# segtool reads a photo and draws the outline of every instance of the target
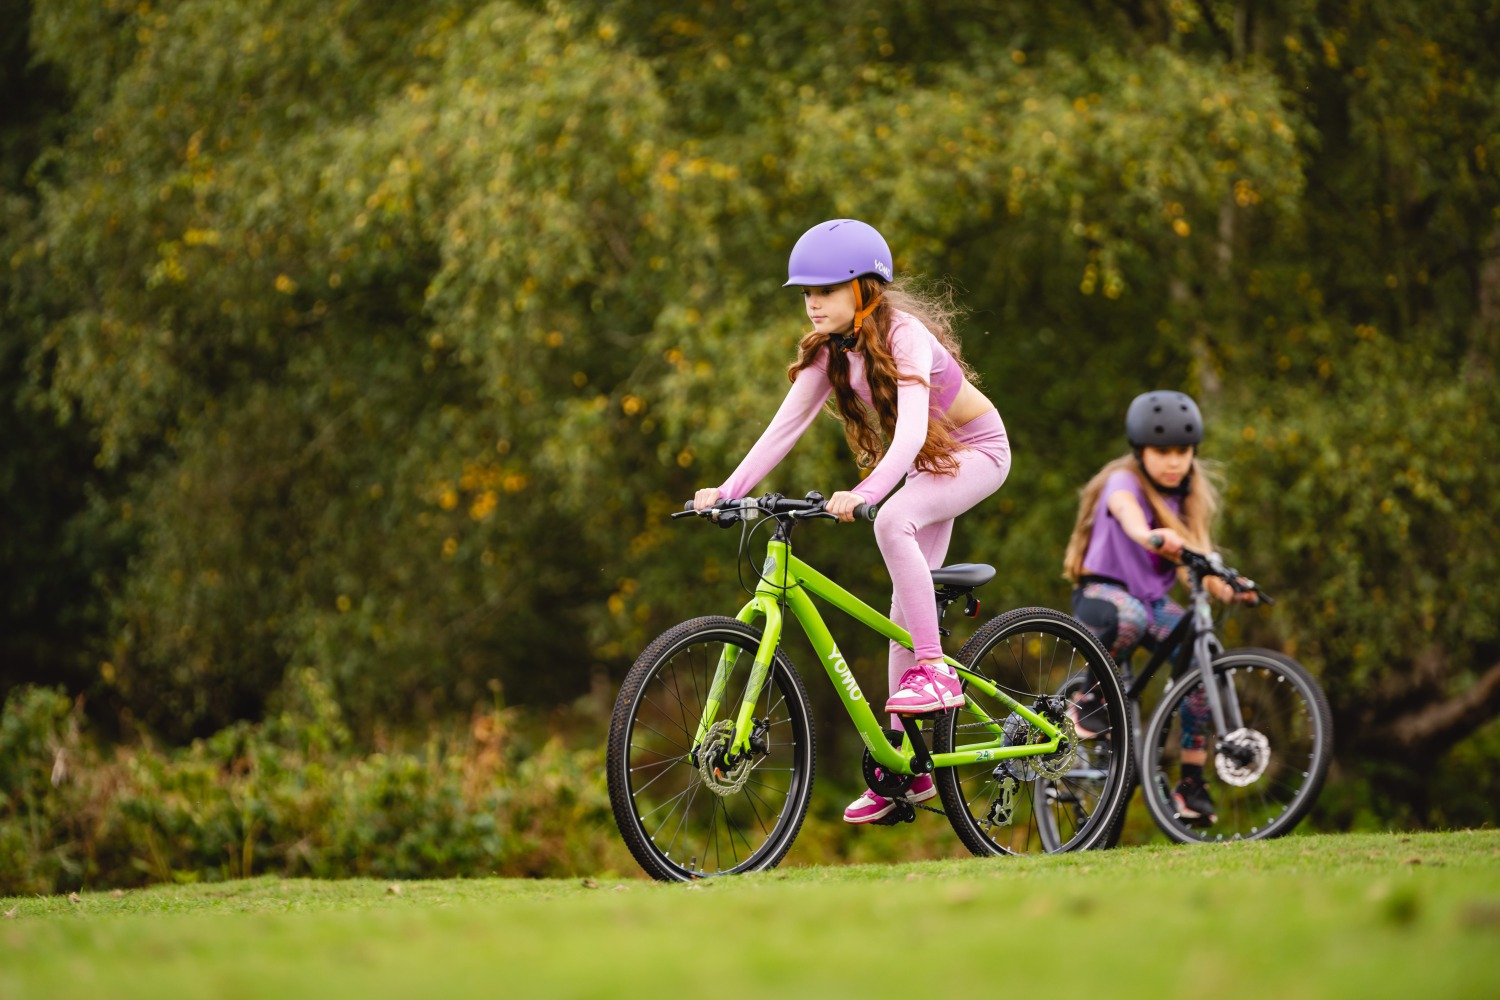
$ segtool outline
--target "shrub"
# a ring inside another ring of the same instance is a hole
[[[81,712],[59,691],[19,688],[6,701],[0,728],[0,780],[7,791],[0,813],[0,895],[276,874],[285,876],[406,878],[498,875],[553,876],[631,867],[610,819],[601,747],[571,748],[545,725],[524,725],[513,708],[477,710],[460,731],[432,730],[421,746],[357,753],[324,681],[311,670],[294,676],[285,711],[259,724],[237,724],[181,749],[159,749],[148,743],[106,751],[84,737]]]

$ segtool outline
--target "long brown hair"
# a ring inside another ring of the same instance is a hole
[[[1144,474],[1134,453],[1128,453],[1106,464],[1080,491],[1080,505],[1074,529],[1065,553],[1063,572],[1066,578],[1076,583],[1083,574],[1083,562],[1092,534],[1097,506],[1106,482],[1115,471],[1127,470],[1139,480],[1157,525],[1173,529],[1183,536],[1190,548],[1205,552],[1212,551],[1211,525],[1219,505],[1216,468],[1198,458],[1195,452],[1190,471],[1191,487],[1184,498],[1180,517],[1168,507],[1160,493]]]
[[[928,382],[920,375],[902,376],[889,348],[888,335],[896,310],[909,314],[924,324],[949,352],[965,378],[975,382],[975,375],[962,358],[960,346],[951,326],[959,311],[945,285],[917,291],[903,278],[887,285],[866,276],[858,279],[861,301],[868,303],[878,295],[880,299],[869,317],[864,321],[860,343],[877,426],[872,426],[869,409],[850,384],[848,359],[844,351],[829,347],[830,334],[816,331],[805,334],[799,344],[798,358],[787,369],[791,382],[826,349],[828,375],[833,387],[831,406],[844,424],[846,438],[861,466],[868,469],[878,463],[885,450],[885,442],[893,437],[897,414],[896,395],[898,380]],[[929,420],[927,437],[914,463],[918,470],[951,476],[959,469],[954,454],[959,450],[950,420],[936,414]]]

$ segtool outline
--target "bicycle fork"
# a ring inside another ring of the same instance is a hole
[[[1193,644],[1194,660],[1199,666],[1201,679],[1212,717],[1216,740],[1245,726],[1232,677],[1227,673],[1219,677],[1213,670],[1213,658],[1224,649],[1213,631],[1212,613],[1205,596],[1194,595],[1194,635]]]

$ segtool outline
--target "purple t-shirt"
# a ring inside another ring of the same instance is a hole
[[[963,373],[941,342],[915,316],[895,310],[886,342],[901,375],[916,375],[924,381],[898,381],[896,392],[897,416],[893,436],[883,456],[864,481],[850,489],[870,503],[879,503],[897,486],[919,454],[927,436],[930,415],[947,413],[963,386]],[[732,475],[719,488],[722,498],[742,498],[782,460],[816,417],[832,390],[825,349],[796,379],[772,421]],[[872,398],[865,375],[863,353],[858,351],[848,353],[850,386],[868,406]]]
[[[1120,469],[1108,476],[1095,509],[1092,531],[1083,562],[1083,573],[1111,578],[1120,581],[1131,595],[1148,604],[1166,595],[1176,582],[1176,565],[1139,545],[1129,537],[1108,507],[1109,496],[1122,489],[1136,498],[1149,526],[1158,527],[1153,510],[1147,499],[1140,479],[1128,469]],[[1162,499],[1174,513],[1181,514],[1181,497],[1166,495]]]

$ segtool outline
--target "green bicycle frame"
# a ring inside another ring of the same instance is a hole
[[[912,649],[910,633],[792,554],[788,541],[774,539],[767,542],[767,557],[755,594],[735,617],[747,624],[764,617],[763,635],[735,721],[731,753],[749,752],[754,707],[768,675],[784,627],[782,605],[789,609],[802,627],[874,761],[896,774],[912,774],[913,749],[907,737],[899,748],[892,746],[811,598],[820,598],[887,638]],[[968,686],[996,699],[1046,735],[1048,741],[1005,747],[1000,723],[991,719],[987,726],[994,738],[953,752],[930,754],[936,768],[1054,753],[1062,740],[1057,726],[995,686],[992,682],[945,655],[944,661],[956,669]],[[726,643],[716,668],[693,746],[701,745],[718,714],[740,651]],[[971,709],[983,717],[972,698],[965,696]]]

